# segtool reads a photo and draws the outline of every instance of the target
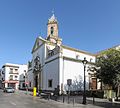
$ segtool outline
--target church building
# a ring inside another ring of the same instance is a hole
[[[89,69],[90,66],[94,65],[95,61],[95,55],[88,52],[76,49],[62,44],[62,40],[59,36],[58,22],[54,14],[48,19],[47,26],[47,34],[46,39],[42,38],[41,36],[37,37],[34,45],[32,51],[32,59],[29,63],[28,69],[28,73],[27,80],[29,83],[28,85],[29,89],[33,89],[33,87],[37,87],[37,90],[49,91],[53,91],[57,88],[59,88],[60,92],[61,93],[62,93],[69,90],[74,91],[83,90],[84,76],[84,66],[82,62],[86,57],[87,62],[85,70],[86,88],[88,90],[92,88],[91,85],[91,79]]]

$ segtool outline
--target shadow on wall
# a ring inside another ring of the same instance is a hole
[[[84,87],[84,83],[83,79],[81,75],[80,74],[77,78],[76,76],[74,80],[73,80],[71,85],[69,86],[66,84],[64,85],[65,91],[83,91]],[[89,82],[86,82],[86,90],[89,90]]]

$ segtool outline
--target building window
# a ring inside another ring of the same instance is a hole
[[[13,73],[13,68],[10,68],[10,73]]]
[[[15,73],[18,73],[18,69],[15,69]]]
[[[26,70],[23,71],[26,72]]]
[[[25,83],[23,83],[22,86],[25,87]]]
[[[18,78],[18,76],[15,76],[15,78]]]
[[[9,80],[13,80],[13,75],[10,75]]]
[[[18,80],[17,78],[19,77],[17,76],[15,76],[15,80]]]
[[[55,28],[51,27],[51,35],[53,35],[54,29]]]
[[[15,69],[15,71],[18,71],[18,69]]]
[[[51,79],[49,80],[48,81],[48,87],[52,87],[52,79]]]
[[[79,59],[79,55],[76,55],[76,59]]]
[[[2,81],[4,81],[4,78],[2,78]]]
[[[53,50],[49,50],[48,53],[48,57],[50,57],[54,55],[54,51]]]

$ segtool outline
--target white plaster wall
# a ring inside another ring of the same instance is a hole
[[[64,58],[60,58],[60,85],[59,83],[61,89],[61,85],[63,82],[63,89],[65,90],[69,88],[66,86],[67,82],[67,79],[72,79],[72,82],[76,80],[76,78],[79,82],[80,79],[80,75],[82,79],[82,83],[84,79],[84,68],[83,63],[79,60],[83,60],[85,56],[88,62],[89,61],[90,63],[90,59],[92,59],[91,62],[95,62],[95,56],[90,55],[83,53],[74,51],[67,49],[63,49],[63,54],[61,55],[65,58],[63,59]],[[89,84],[88,86],[89,82],[89,76],[87,71],[88,67],[90,64],[87,64],[86,67],[86,83],[87,81],[86,87],[88,90],[89,86],[88,88]],[[78,56],[78,58],[75,57]],[[69,60],[72,59],[74,60]],[[71,89],[72,91],[72,86]],[[66,58],[68,59],[65,59]],[[78,60],[80,61],[77,61]]]
[[[79,56],[78,59],[83,60],[84,58],[85,56],[86,58],[89,62],[91,58],[92,59],[91,62],[95,62],[95,56],[94,56],[87,54],[75,51],[63,48],[63,56],[72,58],[76,59],[76,56]]]
[[[45,85],[44,89],[45,87],[45,90],[53,90],[58,87],[56,86],[59,85],[59,59],[57,59],[53,61],[46,64],[44,70],[45,73],[46,71],[46,80],[43,81],[45,81],[44,85]],[[52,88],[49,88],[48,86],[48,82],[49,79],[52,79],[53,84],[52,82]]]
[[[19,75],[24,74],[25,76],[25,74],[28,70],[28,69],[27,65],[19,65],[19,70],[18,68],[19,74]],[[26,72],[24,72],[25,69]]]
[[[63,74],[64,70],[64,63],[63,58],[59,58],[59,68],[60,66],[59,71],[59,83],[60,89],[60,93],[62,93],[62,92],[64,88],[63,89],[64,79],[64,72]]]
[[[76,81],[80,82],[80,79],[82,84],[83,83],[84,77],[84,67],[82,63],[73,61],[65,60],[64,59],[64,63],[63,76],[64,76],[63,83],[65,88],[63,89],[67,90],[69,88],[65,85],[67,85],[67,81],[68,79],[72,79],[72,83],[73,85],[75,81]],[[89,83],[89,80],[87,71],[87,67],[86,65],[86,70],[85,74],[86,78],[86,82]],[[71,90],[78,90],[83,90],[83,86],[81,86],[81,89],[80,88],[76,89],[72,88],[74,89],[71,88]],[[88,89],[88,85],[86,85],[87,90]]]
[[[22,77],[26,75],[24,74],[26,74],[28,70],[28,66],[26,65],[19,65],[19,70],[18,68],[19,76],[19,81],[23,81],[25,79]]]
[[[29,89],[33,89],[33,71],[31,70],[28,71],[28,75],[27,82],[29,82],[30,83],[31,81],[31,86],[32,87],[28,86]]]
[[[11,75],[9,75],[10,69],[10,67],[5,67],[5,80],[9,81],[7,80],[9,80],[9,76]]]
[[[34,67],[34,58],[35,60],[36,56],[39,56],[40,58],[40,62],[42,66],[42,84],[41,86],[43,90],[54,90],[54,88],[56,88],[59,83],[60,87],[61,87],[62,82],[64,85],[67,83],[67,79],[69,79],[70,78],[74,80],[76,76],[77,79],[80,74],[83,78],[83,74],[84,70],[83,64],[77,61],[73,61],[67,60],[65,59],[63,63],[63,58],[57,59],[46,64],[44,63],[47,62],[50,60],[53,60],[56,56],[60,56],[58,55],[53,55],[55,56],[48,58],[50,59],[45,58],[47,57],[46,55],[47,53],[46,44],[42,45],[39,49],[34,52],[33,51],[32,64],[32,70]],[[71,50],[64,48],[63,49],[61,57],[65,57],[74,59],[75,60],[83,60],[85,56],[87,60],[90,61],[90,59],[92,59],[91,62],[95,62],[95,57],[92,55],[87,54],[80,52]],[[48,79],[53,79],[53,86],[52,88],[48,88]],[[33,79],[33,74],[29,73],[28,72],[29,76],[29,79],[32,80],[33,80],[32,77]],[[86,79],[88,82],[88,78],[86,74]],[[78,58],[75,57],[78,56]]]

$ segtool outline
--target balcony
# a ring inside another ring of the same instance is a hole
[[[13,71],[10,71],[9,74],[13,74]]]
[[[9,80],[13,80],[13,78],[9,78]]]
[[[15,72],[11,71],[10,70],[9,74],[19,74],[18,71],[13,71]]]

